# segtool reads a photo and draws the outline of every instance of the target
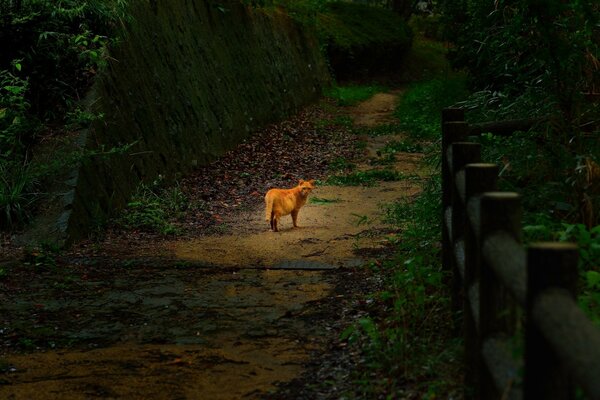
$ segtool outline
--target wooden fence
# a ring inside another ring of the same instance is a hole
[[[445,109],[442,115],[443,267],[452,273],[454,315],[462,315],[462,327],[465,343],[465,397],[471,399],[523,399],[527,400],[574,399],[575,387],[580,387],[589,399],[600,400],[600,332],[576,304],[577,268],[577,246],[565,243],[540,243],[531,245],[525,250],[521,244],[521,207],[519,193],[497,192],[498,165],[481,162],[481,145],[465,141],[475,131],[464,120],[464,112],[459,109]]]

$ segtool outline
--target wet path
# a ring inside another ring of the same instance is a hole
[[[43,290],[7,307],[6,311],[24,322],[31,319],[30,311],[37,306],[44,322],[32,323],[32,329],[55,329],[54,340],[58,343],[72,342],[82,349],[50,351],[10,357],[10,363],[16,370],[4,378],[10,385],[0,385],[0,397],[4,399],[33,399],[40,398],[73,399],[94,397],[113,398],[219,399],[240,398],[255,391],[268,389],[273,382],[289,380],[298,374],[310,351],[316,346],[309,338],[320,333],[310,321],[300,317],[307,306],[331,292],[331,280],[320,271],[256,270],[243,270],[222,272],[180,269],[156,271],[145,281],[134,281],[121,276],[110,282],[88,282],[62,300],[47,301]],[[148,270],[131,270],[132,275],[148,273]]]
[[[102,279],[90,278],[67,280],[51,288],[43,278],[31,283],[28,292],[11,299],[2,299],[1,327],[10,327],[6,332],[28,332],[26,339],[5,337],[3,341],[30,340],[32,350],[43,341],[43,349],[24,354],[3,354],[0,359],[0,399],[84,399],[95,398],[120,399],[223,399],[256,398],[275,390],[277,383],[289,381],[300,374],[313,353],[321,351],[335,333],[331,333],[349,299],[365,284],[360,264],[385,246],[387,229],[380,221],[381,205],[417,193],[415,181],[403,180],[396,182],[384,182],[372,187],[319,186],[312,194],[323,201],[305,205],[299,216],[300,229],[291,229],[291,218],[283,220],[280,233],[269,232],[262,208],[243,212],[228,222],[229,232],[190,240],[161,243],[147,254],[137,252],[134,258],[111,268]],[[358,124],[371,125],[386,123],[397,95],[377,95],[350,111]],[[415,174],[420,155],[399,154],[395,167],[398,171]],[[364,157],[371,157],[395,135],[369,139]],[[146,263],[143,257],[161,253],[161,258]],[[366,163],[357,170],[370,168]]]

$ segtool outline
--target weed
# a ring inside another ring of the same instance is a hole
[[[368,145],[368,144],[366,141],[362,140],[356,140],[354,143],[354,148],[357,150],[361,151],[366,149]]]
[[[414,138],[425,139],[435,139],[441,135],[441,130],[439,113],[442,108],[449,106],[467,97],[466,82],[466,77],[462,75],[455,75],[445,79],[437,78],[426,82],[418,83],[411,86],[404,95],[395,111],[395,115],[400,121],[400,127]]]
[[[343,106],[351,106],[368,99],[377,93],[388,91],[385,87],[376,85],[368,86],[353,85],[345,86],[334,86],[324,89],[324,96],[336,100],[338,105]]]
[[[393,154],[397,152],[418,153],[423,153],[423,147],[421,144],[408,139],[401,141],[392,141],[387,144],[381,151],[382,153]]]
[[[366,215],[361,215],[359,214],[353,213],[350,215],[354,218],[353,225],[358,226],[367,225],[371,223],[372,222],[370,218]]]
[[[385,153],[380,157],[376,158],[372,158],[369,160],[369,164],[374,166],[381,165],[387,165],[394,164],[396,160],[395,154],[393,153]]]
[[[338,157],[331,162],[329,164],[329,169],[332,171],[352,171],[356,168],[355,164],[342,157]]]
[[[314,204],[325,205],[340,202],[340,199],[330,199],[315,197],[310,197],[309,199],[309,203]]]
[[[0,229],[10,229],[29,219],[32,205],[38,198],[38,194],[34,191],[37,185],[37,181],[28,166],[12,163],[4,163],[0,162]]]
[[[189,203],[187,198],[177,186],[170,188],[161,188],[160,178],[150,186],[141,184],[129,203],[118,223],[126,228],[145,229],[157,232],[164,235],[173,235],[179,233],[179,229],[171,222],[181,216],[182,212],[189,208]]]
[[[354,133],[359,134],[364,134],[373,137],[380,136],[395,135],[401,133],[402,129],[398,123],[393,123],[391,124],[386,124],[369,127],[354,128]]]
[[[373,169],[375,170],[359,171],[345,175],[330,176],[325,182],[326,185],[347,186],[371,186],[375,185],[377,181],[396,181],[404,179],[405,177],[402,173],[389,169]]]
[[[24,253],[24,264],[34,267],[36,270],[45,271],[55,271],[59,263],[57,259],[60,253],[60,248],[58,244],[49,242],[43,242],[38,246],[25,248]]]

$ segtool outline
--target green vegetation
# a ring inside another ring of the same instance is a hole
[[[316,14],[316,26],[321,43],[325,46],[327,57],[335,75],[341,79],[367,73],[379,71],[388,71],[399,65],[412,43],[412,31],[401,17],[385,9],[352,3],[340,2],[326,3],[322,12]]]
[[[0,229],[12,229],[28,219],[39,196],[38,184],[57,171],[53,168],[34,164],[33,149],[43,137],[60,134],[63,129],[76,129],[98,116],[89,115],[78,109],[77,104],[83,97],[93,77],[104,63],[103,49],[113,41],[115,28],[124,16],[125,0],[64,0],[58,3],[45,0],[0,1],[0,35],[3,39],[0,43],[0,154]]]
[[[441,2],[449,36],[457,45],[452,51],[452,65],[468,70],[473,93],[462,105],[466,109],[468,122],[545,116],[548,120],[528,132],[518,133],[506,138],[485,134],[478,139],[483,145],[483,160],[500,164],[501,169],[499,185],[504,190],[517,191],[523,195],[525,240],[571,240],[580,244],[580,287],[582,291],[579,304],[597,322],[600,318],[600,290],[595,282],[600,266],[589,254],[597,255],[597,235],[600,218],[600,143],[597,139],[599,131],[600,103],[586,100],[585,93],[594,91],[600,81],[598,29],[600,6],[591,0],[573,2],[549,1],[542,5],[523,0],[515,0],[495,5],[477,1],[467,1],[467,8],[448,1]]]
[[[459,74],[446,76],[445,78],[439,77],[428,81],[420,82],[412,85],[402,98],[398,107],[395,112],[395,116],[399,119],[401,129],[410,133],[412,138],[421,139],[434,140],[440,138],[441,126],[439,114],[441,109],[464,99],[468,93],[466,87],[466,76]]]
[[[317,197],[314,197],[314,196],[309,198],[309,203],[314,204],[325,205],[329,204],[336,203],[340,202],[340,200],[336,198],[337,199],[329,199]]]
[[[386,144],[386,145],[381,151],[382,153],[387,154],[394,154],[397,152],[420,153],[423,152],[424,148],[421,144],[410,139],[406,139],[401,141],[392,141]]]
[[[333,73],[339,79],[350,78],[376,72],[390,71],[399,66],[412,44],[412,31],[404,19],[394,12],[380,7],[348,2],[321,0],[265,0],[261,1],[246,1],[255,6],[270,7],[281,6],[295,19],[316,29],[320,44],[325,53]]]
[[[45,242],[35,247],[29,247],[25,249],[23,263],[38,271],[53,271],[57,269],[58,263],[57,258],[60,252],[60,249],[58,245],[54,243]]]
[[[350,161],[344,158],[340,157],[339,157],[335,159],[329,164],[329,169],[332,171],[353,171],[356,167],[356,165]]]
[[[387,91],[385,87],[374,85],[357,85],[339,86],[335,85],[331,87],[324,89],[324,96],[336,100],[338,105],[343,106],[350,106],[371,98],[374,94]]]
[[[324,183],[325,185],[348,186],[373,186],[379,181],[396,181],[408,178],[401,173],[390,169],[372,169],[374,170],[358,171],[345,175],[338,175],[329,177]]]
[[[440,140],[440,109],[458,102],[468,110],[467,119],[472,122],[509,118],[529,117],[551,114],[551,122],[540,129],[503,138],[485,134],[478,139],[483,145],[483,161],[499,163],[501,171],[500,189],[518,191],[523,195],[525,241],[529,242],[539,240],[575,241],[580,249],[580,286],[579,304],[596,324],[600,323],[600,228],[598,224],[600,183],[598,130],[587,135],[572,127],[584,117],[592,121],[598,121],[597,105],[578,101],[575,92],[596,81],[591,70],[580,63],[582,55],[598,60],[597,46],[583,40],[591,31],[593,6],[588,1],[575,4],[552,2],[546,9],[560,10],[553,23],[563,22],[557,34],[547,34],[551,23],[544,30],[521,9],[526,2],[515,1],[509,6],[501,3],[495,11],[491,3],[469,1],[470,7],[447,1],[445,7],[455,7],[472,19],[464,25],[454,58],[467,63],[471,75],[434,76],[410,87],[396,111],[400,126],[414,140]],[[399,202],[386,208],[386,221],[402,231],[397,239],[391,239],[396,251],[395,256],[388,260],[373,262],[370,267],[387,277],[385,289],[375,294],[372,299],[386,312],[360,319],[357,325],[347,329],[341,337],[361,342],[368,368],[358,380],[366,394],[384,394],[389,398],[403,397],[398,393],[412,383],[421,398],[449,397],[462,391],[460,373],[455,361],[460,358],[460,343],[453,339],[447,282],[440,269],[440,184],[437,175],[425,185],[423,193],[413,202]],[[533,34],[560,40],[543,48],[534,40],[524,40]],[[561,46],[575,33],[575,21],[582,27],[569,50]],[[560,65],[549,65],[556,61],[546,48],[553,49],[566,57]],[[578,7],[589,7],[587,21]],[[518,70],[531,67],[537,76]],[[559,72],[565,68],[574,68],[562,77]],[[469,97],[468,82],[476,91]],[[482,48],[473,47],[471,43],[480,41]],[[489,21],[505,21],[508,27]],[[438,153],[428,160],[440,159]],[[525,34],[515,34],[511,27]],[[532,14],[544,11],[534,8]],[[525,21],[527,28],[517,26]]]
[[[160,181],[156,181],[151,185],[141,184],[124,211],[122,216],[119,220],[119,224],[128,229],[139,229],[157,232],[163,235],[171,235],[179,233],[179,230],[173,222],[182,215],[185,210],[189,208],[190,205],[188,200],[178,186],[167,188],[162,187]]]

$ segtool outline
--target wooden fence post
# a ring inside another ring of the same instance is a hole
[[[463,285],[465,289],[466,299],[464,303],[463,318],[465,349],[465,398],[474,400],[481,398],[479,391],[479,378],[481,363],[481,345],[478,334],[479,324],[479,275],[481,259],[479,236],[475,229],[480,223],[476,220],[479,197],[483,192],[496,190],[499,167],[495,164],[478,163],[465,165],[465,203],[467,210],[465,214],[464,248],[465,258],[465,273]]]
[[[481,161],[481,145],[477,143],[461,142],[454,142],[449,147],[447,151],[447,156],[449,160],[451,186],[451,230],[452,234],[451,243],[452,255],[454,259],[451,282],[452,292],[452,308],[454,313],[455,327],[455,332],[460,333],[462,326],[462,322],[460,316],[463,310],[463,305],[465,302],[466,290],[463,291],[463,280],[465,271],[464,260],[464,240],[465,224],[466,206],[464,202],[465,191],[464,166],[470,163],[475,163]]]
[[[455,108],[447,108],[442,110],[442,147],[441,151],[442,165],[441,165],[442,179],[442,265],[445,271],[452,271],[452,249],[450,243],[450,236],[446,226],[446,212],[451,203],[451,192],[449,167],[447,157],[447,149],[452,142],[463,140],[467,137],[468,131],[468,127],[464,121],[464,110]]]
[[[503,287],[490,265],[482,258],[481,263],[479,285],[479,343],[483,344],[485,340],[493,337],[512,336],[515,331],[515,322],[516,306],[507,289]],[[512,236],[519,244],[521,240],[521,220],[522,212],[519,194],[510,192],[486,192],[481,196],[480,211],[480,225],[479,229],[480,244],[487,235],[496,231],[502,231]],[[489,399],[500,398],[512,388],[497,388],[482,356],[481,358],[479,394],[481,399]]]
[[[537,399],[560,400],[574,399],[574,390],[570,378],[559,359],[543,335],[533,322],[532,309],[536,296],[546,289],[553,287],[565,289],[575,298],[578,275],[577,266],[578,249],[576,245],[568,243],[540,243],[529,246],[527,256],[527,290],[526,313],[525,352],[525,366],[524,399],[529,400]]]
[[[454,142],[458,142],[466,139],[469,130],[467,122],[461,121],[455,121],[453,122],[444,122],[442,126],[442,267],[446,274],[447,278],[452,279],[453,273],[455,269],[454,256],[454,249],[451,229],[452,229],[451,205],[452,199],[452,189],[454,185],[452,173],[448,160],[448,152],[450,145]],[[455,316],[460,306],[458,294],[455,289],[454,284],[449,282],[452,288],[452,309]],[[445,114],[452,114],[448,110]]]

